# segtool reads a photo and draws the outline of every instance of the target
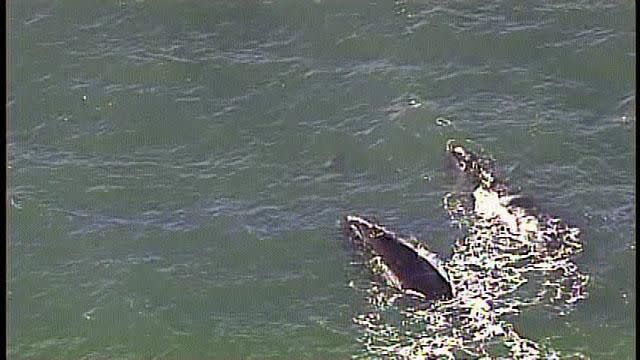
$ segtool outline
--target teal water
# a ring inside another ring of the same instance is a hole
[[[362,331],[352,320],[367,307],[364,296],[347,285],[361,274],[349,270],[350,255],[338,222],[347,212],[375,216],[396,230],[422,239],[433,250],[447,257],[460,232],[453,228],[442,206],[443,195],[457,187],[446,165],[446,139],[468,139],[489,152],[513,184],[532,196],[541,208],[581,228],[584,252],[574,261],[589,278],[588,295],[565,316],[543,306],[511,319],[521,335],[568,354],[577,353],[593,359],[635,359],[635,218],[635,100],[635,1],[444,2],[420,1],[111,1],[24,1],[8,3],[8,218],[8,355],[14,359],[114,359],[347,358],[363,352]]]

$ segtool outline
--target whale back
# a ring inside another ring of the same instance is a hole
[[[374,256],[378,256],[392,274],[400,288],[417,292],[428,300],[439,299],[448,299],[453,297],[453,290],[448,276],[442,262],[437,259],[436,255],[422,248],[418,248],[385,228],[381,225],[361,217],[349,215],[345,219],[345,227],[348,235],[351,240],[369,250]]]

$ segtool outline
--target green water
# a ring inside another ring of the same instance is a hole
[[[541,306],[512,320],[521,335],[568,353],[578,352],[592,359],[635,359],[635,146],[635,1],[446,2],[360,1],[112,1],[25,1],[8,3],[8,197],[8,355],[15,359],[114,359],[347,358],[362,351],[361,330],[351,319],[365,308],[363,296],[346,285],[357,275],[347,270],[350,257],[338,221],[347,212],[375,216],[396,230],[424,239],[430,248],[446,257],[460,232],[452,228],[442,205],[442,196],[457,186],[446,164],[445,143],[449,138],[470,139],[492,155],[515,186],[532,195],[539,207],[581,228],[585,251],[575,262],[590,278],[588,294],[566,317]]]

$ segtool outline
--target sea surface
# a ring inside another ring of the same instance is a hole
[[[353,271],[351,250],[339,223],[346,213],[374,217],[401,234],[413,235],[446,260],[464,231],[453,226],[443,206],[443,196],[461,188],[447,163],[445,144],[449,138],[472,144],[491,156],[512,186],[533,197],[537,208],[580,228],[583,250],[573,261],[589,279],[585,297],[564,313],[551,306],[532,307],[507,319],[520,336],[569,358],[634,359],[636,348],[636,111],[636,4],[633,0],[521,1],[356,1],[30,0],[7,2],[8,118],[7,342],[10,359],[303,359],[372,357],[364,328],[353,319],[376,311],[366,296],[349,285],[368,280],[366,272]],[[386,344],[401,347],[404,340],[390,337]]]

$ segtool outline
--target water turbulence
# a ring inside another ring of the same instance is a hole
[[[511,359],[581,357],[578,353],[566,354],[555,350],[548,344],[530,340],[516,330],[510,321],[526,309],[541,308],[555,316],[563,316],[573,309],[578,301],[585,298],[588,276],[581,273],[573,260],[582,250],[579,229],[568,225],[561,219],[535,211],[527,206],[520,195],[511,193],[506,183],[497,177],[492,160],[480,156],[450,140],[446,149],[461,171],[473,181],[474,189],[472,193],[447,193],[443,199],[443,204],[453,224],[465,229],[465,236],[455,241],[453,255],[444,262],[434,262],[432,278],[437,280],[427,284],[433,289],[443,289],[442,284],[450,286],[451,293],[433,292],[444,296],[430,296],[401,280],[406,274],[397,275],[398,266],[389,263],[389,257],[374,246],[373,256],[369,261],[375,273],[383,274],[390,286],[373,282],[365,289],[369,305],[367,310],[352,319],[363,331],[362,337],[363,351],[354,357],[435,358],[480,358],[485,357]],[[371,233],[352,228],[351,240],[358,240],[353,231],[362,235],[362,239],[376,239],[385,236],[386,229],[371,222]],[[424,255],[420,259],[435,258],[415,240],[411,248]],[[353,222],[359,217],[347,217],[347,226],[354,226]],[[413,301],[407,301],[408,295],[412,295]],[[423,295],[416,298],[415,291]]]

